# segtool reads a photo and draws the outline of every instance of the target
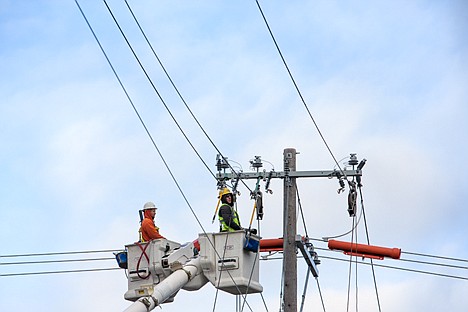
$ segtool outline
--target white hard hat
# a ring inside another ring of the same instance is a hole
[[[148,202],[144,204],[143,210],[150,209],[157,209],[157,208],[153,202]]]

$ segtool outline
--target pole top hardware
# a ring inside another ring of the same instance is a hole
[[[252,160],[250,160],[251,167],[256,169],[257,173],[260,167],[261,169],[263,166],[262,159],[261,161],[261,156],[254,156],[254,159]]]
[[[230,167],[229,166],[227,159],[229,158],[223,156],[219,154],[217,154],[216,159],[216,163],[217,169],[219,172],[223,169],[224,170]]]

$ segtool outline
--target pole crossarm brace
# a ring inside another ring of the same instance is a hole
[[[241,179],[249,179],[268,178],[271,173],[271,178],[279,178],[284,179],[285,177],[296,178],[319,177],[325,177],[329,178],[347,176],[362,176],[362,170],[344,170],[343,172],[336,170],[322,170],[320,171],[294,171],[268,172],[264,171],[260,172],[249,172],[227,173],[217,173],[217,178],[218,180],[238,178]]]
[[[296,238],[296,246],[298,247],[302,254],[313,276],[317,278],[319,276],[319,272],[317,267],[316,265],[316,261],[319,262],[310,252],[310,248],[306,248],[308,244],[308,241],[304,242],[303,238],[299,235],[297,235]]]

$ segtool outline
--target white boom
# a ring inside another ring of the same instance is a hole
[[[170,275],[160,283],[154,287],[153,295],[140,298],[127,308],[124,312],[146,312],[152,310],[160,304],[164,302],[181,289],[185,285],[202,272],[199,258],[195,258],[181,268]]]

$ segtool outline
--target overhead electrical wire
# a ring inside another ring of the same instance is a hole
[[[430,275],[455,279],[464,280],[468,281],[468,277],[461,276],[441,273],[434,272],[422,270],[413,269],[409,268],[394,266],[379,264],[374,264],[376,263],[372,264],[377,267],[380,267],[390,269],[405,271]],[[349,260],[347,259],[325,256],[321,255],[320,258],[321,258],[340,261],[345,262],[349,262]],[[262,258],[259,260],[265,261],[282,260],[282,257],[271,257],[267,258]],[[369,263],[357,261],[358,264],[370,266],[370,264]],[[298,256],[298,258],[302,258],[302,256]]]
[[[274,43],[279,54],[295,88],[301,100],[317,130],[321,138],[333,159],[343,175],[348,182],[350,183],[347,178],[345,172],[341,168],[329,146],[324,137],[311,113],[293,76],[278,45],[271,29],[260,5],[258,0],[256,0],[257,6],[262,16],[267,28]],[[380,306],[380,302],[378,294],[377,285],[373,266],[374,266],[372,259],[371,258],[371,263],[374,280],[374,282],[377,298],[379,308],[379,312],[381,310]],[[441,274],[415,270],[405,269],[401,269],[409,271],[436,275],[441,276],[457,278],[462,278],[460,277],[452,276]],[[366,231],[368,243],[369,243],[369,238],[367,228],[367,223],[365,222]],[[355,229],[354,225],[351,232]],[[365,214],[364,217],[365,220]]]
[[[179,124],[157,89],[155,85],[150,77],[144,67],[124,32],[117,20],[110,7],[105,0],[104,1],[106,6],[115,23],[124,39],[145,75],[147,79],[151,85],[158,96],[161,102],[187,141],[214,178],[217,178],[209,168],[206,163],[197,151]],[[128,8],[136,23],[150,47],[154,55],[158,61],[169,80],[173,86],[186,107],[192,115],[192,116],[218,152],[218,153],[222,155],[217,147],[209,137],[206,132],[198,121],[195,117],[182,96],[173,82],[165,68],[157,55],[143,30],[141,26],[128,3],[126,2]],[[242,181],[247,188],[251,191],[249,187]],[[244,305],[247,298],[245,295],[244,300]],[[202,228],[205,234],[206,233],[202,226]],[[235,170],[229,165],[233,171]],[[216,299],[215,302],[216,305]]]
[[[328,144],[319,127],[317,123],[312,115],[308,106],[290,70],[278,44],[272,31],[260,5],[258,0],[255,1],[271,37],[278,52],[284,65],[295,88],[304,106],[318,133],[335,163],[338,167],[341,173],[348,182],[348,184],[350,183],[347,178],[347,175],[341,167]],[[353,224],[353,229],[355,228]],[[349,297],[349,290],[348,295]]]
[[[468,281],[468,277],[461,276],[450,274],[439,273],[425,270],[421,270],[409,268],[379,264],[374,263],[373,265],[377,267],[381,267],[390,269],[407,271],[412,272],[425,274],[456,279]],[[400,259],[394,261],[404,261],[408,263],[423,264],[428,265],[432,265],[450,268],[455,268],[451,265],[439,263],[425,262],[420,263],[420,261],[409,259]],[[53,274],[56,272],[50,271],[39,271],[37,272],[13,273],[4,274],[0,274],[0,277],[11,276],[26,275],[49,274]],[[335,260],[344,262],[348,262],[348,259],[320,255],[321,258]],[[277,260],[281,260],[283,257],[263,257],[259,259],[262,261]],[[339,253],[339,251],[326,249],[327,248],[315,247],[315,249],[333,253]],[[68,270],[59,272],[59,273],[63,273],[86,272],[86,270]],[[7,257],[30,256],[33,254],[26,254],[24,255],[4,255],[0,256],[0,257]],[[119,268],[105,268],[103,269],[90,269],[90,271],[97,270],[102,270],[121,269]],[[468,270],[468,267],[456,266],[455,269],[459,269]],[[452,258],[455,261],[467,261],[466,259]],[[358,264],[366,265],[370,265],[369,263],[365,262],[358,261]],[[40,264],[39,260],[38,262],[31,261],[31,264]],[[55,254],[69,254],[68,252],[66,253],[52,253]],[[427,257],[432,255],[420,254]],[[84,253],[79,251],[78,251],[72,253]],[[300,255],[298,258],[302,258]]]
[[[169,74],[145,33],[143,29],[127,0],[125,0],[126,5],[128,9],[140,31],[166,76],[181,100],[201,130],[221,157],[225,160],[224,156],[216,145],[207,133],[194,114],[190,108]],[[192,144],[189,142],[192,147],[203,163],[207,167],[210,172],[214,177],[214,175],[208,167],[202,158],[198,153]],[[114,18],[115,23],[116,23],[130,48],[131,48],[129,42],[126,38],[120,27],[116,19]],[[247,297],[243,297],[244,301],[242,305],[242,312],[246,302]],[[215,309],[217,298],[217,289],[215,297],[214,309]],[[233,167],[227,162],[232,171],[237,174]],[[244,181],[240,181],[248,188],[251,193],[251,190]],[[110,7],[106,5],[108,8],[110,13],[112,14]],[[145,70],[146,77],[150,80],[149,76],[147,75]],[[176,123],[177,123],[172,114],[171,115]],[[138,61],[143,70],[142,64]],[[189,139],[184,135],[188,141]],[[137,57],[134,52],[135,57]],[[168,109],[166,105],[164,106]],[[180,127],[178,128],[182,131]],[[226,239],[229,237],[227,235]],[[154,87],[153,83],[151,83],[153,86]],[[224,254],[223,257],[224,260]]]
[[[115,257],[83,258],[79,258],[80,256],[85,255],[103,253],[114,253],[122,250],[109,249],[105,250],[92,250],[76,251],[54,252],[33,253],[21,254],[0,255],[0,260],[5,259],[20,259],[25,258],[29,259],[35,257],[40,257],[40,260],[17,261],[7,262],[0,261],[0,266],[4,267],[7,266],[12,267],[20,265],[21,266],[35,265],[37,271],[31,272],[22,272],[0,273],[0,277],[22,276],[35,275],[56,274],[101,271],[107,271],[120,269],[119,267],[105,268],[70,269],[64,270],[37,270],[37,265],[47,265],[56,264],[93,262],[92,263],[100,261],[106,261],[115,260]],[[71,259],[70,256],[76,257]],[[62,258],[66,256],[68,258]]]
[[[348,260],[349,264],[348,271],[348,276],[347,295],[347,306],[346,311],[348,312],[349,310],[350,297],[351,285],[351,281],[352,265],[353,261],[352,260],[353,256],[351,255],[350,255]],[[355,231],[352,231],[351,234],[351,245],[354,241],[354,235]],[[355,215],[352,219],[353,224],[352,228],[355,229],[356,216],[355,218]],[[356,273],[356,279],[357,277],[357,271]]]
[[[278,44],[272,31],[266,18],[260,5],[258,0],[255,1],[271,37],[278,52],[284,65],[295,88],[305,108],[317,131],[322,140],[335,163],[347,181],[347,176],[344,170],[342,169],[328,144],[312,114],[298,86],[284,57]]]
[[[39,256],[75,255],[79,254],[100,253],[107,253],[121,251],[114,249],[109,249],[105,250],[92,250],[78,251],[56,252],[36,253],[0,255],[0,260],[3,258],[15,258]],[[443,267],[453,269],[468,270],[468,266],[455,265],[443,263],[415,260],[416,259],[400,259],[394,261],[399,261],[411,264],[420,264],[432,266]],[[375,266],[387,267],[392,269],[409,271],[459,279],[468,280],[468,277],[437,273],[435,272],[392,266],[381,265],[374,263]],[[414,252],[402,252],[402,254],[413,255],[424,257],[454,261],[459,262],[468,262],[467,259],[440,256]],[[44,264],[43,260],[36,261],[28,261],[28,263],[16,262],[0,262],[0,265],[5,265],[38,264]],[[42,274],[53,274],[53,272],[46,272],[38,271],[40,272],[19,273],[1,274],[0,276],[31,275]],[[314,249],[333,253],[339,253],[339,251],[329,249],[315,246]],[[58,260],[52,260],[49,262],[59,262],[68,261],[72,262],[81,259],[60,259]],[[348,261],[343,259],[324,256],[321,255],[322,258],[328,258],[341,261]],[[79,270],[70,270],[62,272],[64,273],[83,272]],[[262,258],[259,260],[269,260],[273,258]],[[95,259],[83,259],[89,262]],[[362,264],[369,265],[368,263],[362,262],[357,262]],[[312,239],[314,240],[323,242],[319,239]],[[95,261],[99,261],[104,258],[100,258]],[[114,259],[112,258],[105,258],[108,259]]]
[[[76,251],[56,252],[33,253],[22,254],[0,255],[0,259],[3,258],[21,257],[42,256],[63,255],[77,254],[94,253],[98,253],[117,252],[122,250],[113,249],[109,249],[107,250],[94,250]]]
[[[372,264],[377,267],[387,268],[392,269],[405,271],[417,273],[426,274],[435,276],[451,278],[455,279],[466,280],[468,281],[468,277],[459,276],[455,275],[440,273],[421,270],[406,268],[394,266],[379,264],[374,264],[376,263]],[[321,256],[321,258],[331,259],[334,260],[341,261],[345,261],[347,262],[349,260],[337,258],[325,256]],[[363,262],[359,262],[359,261],[356,263],[364,265],[370,265],[369,263]]]
[[[111,62],[99,40],[77,0],[74,0],[94,37],[107,61],[120,85],[131,105],[133,109],[140,121],[152,143],[160,157],[171,177],[185,201],[195,218],[204,233],[206,233],[203,226],[189,202],[173,173],[161,152],[138,111],[131,98],[124,85]],[[108,8],[106,1],[104,2]]]
[[[10,273],[0,274],[0,277],[22,276],[33,275],[57,274],[70,273],[94,272],[99,271],[104,271],[121,270],[121,269],[117,267],[112,267],[114,268],[105,268],[85,269],[66,270],[56,271],[46,271],[30,272],[14,273]]]
[[[76,251],[54,252],[33,253],[15,254],[6,254],[0,255],[0,259],[5,258],[32,257],[42,256],[65,255],[81,254],[94,253],[108,253],[119,252],[123,249],[104,249],[102,250],[90,250]],[[454,261],[459,262],[464,262],[468,263],[468,259],[457,258],[416,252],[404,251],[402,249],[401,254],[411,255],[429,258],[433,258],[437,259]],[[409,259],[399,259],[399,261],[403,261],[412,262],[431,265],[442,266],[446,266],[450,268],[468,269],[468,266],[461,266],[449,265],[441,263],[420,261]],[[314,247],[315,249],[324,251],[333,252],[337,253],[338,251],[320,247]],[[320,242],[324,243],[323,239],[309,237],[309,240]]]
[[[190,114],[201,130],[220,156],[224,159],[227,159],[220,150],[208,134],[195,115],[189,106],[171,77],[156,52],[142,27],[132,9],[127,0],[125,0],[127,7],[140,31],[166,76],[182,102]],[[193,149],[205,166],[216,179],[216,176],[214,175],[206,164],[206,163],[198,153],[191,143],[189,142]],[[227,164],[234,174],[238,175],[237,171],[231,165],[228,161]],[[248,185],[242,180],[241,181],[245,186],[251,193],[252,191]],[[148,75],[147,76],[154,88],[154,85],[151,81]],[[164,102],[163,103],[167,110],[169,109]],[[173,115],[169,112],[170,116],[174,119]],[[188,141],[189,139],[184,134],[184,135]],[[138,61],[141,67],[143,65]],[[122,32],[122,35],[126,36]],[[116,23],[118,22],[114,19]],[[127,42],[130,46],[128,40]],[[180,127],[178,128],[182,131]]]
[[[450,257],[435,255],[433,255],[421,253],[410,252],[402,251],[402,254],[413,255],[418,256],[435,258],[439,259],[455,261],[463,262],[467,262],[468,264],[468,260],[466,259],[465,259]]]
[[[104,3],[116,25],[136,60],[151,86],[168,113],[186,140],[210,173],[216,179],[215,175],[203,159],[186,134],[169,108],[166,103],[162,96],[156,87],[153,81],[146,70],[135,51],[133,48],[124,32],[116,18],[108,4],[106,0],[103,0]]]
[[[307,239],[309,239],[308,233],[303,210],[302,205],[300,198],[299,190],[297,184],[296,185],[296,193],[300,212],[303,224],[304,229]],[[320,287],[318,277],[315,277],[319,293],[320,298],[324,312],[326,311],[324,301]],[[310,269],[308,269],[304,289],[304,293],[301,305],[301,310],[302,312],[303,305],[305,298],[305,294],[307,287],[310,271]]]
[[[132,107],[140,121],[152,143],[159,155],[169,173],[171,177],[185,201],[186,202],[199,225],[202,229],[205,234],[206,232],[203,226],[200,221],[190,204],[188,200],[175,177],[161,152],[138,111],[131,98],[124,85],[107,55],[104,49],[99,40],[77,0],[74,0],[94,37],[107,61],[120,85],[124,92]],[[107,7],[107,3],[104,0],[104,2]]]
[[[158,91],[135,52],[123,31],[115,17],[111,9],[108,5],[106,1],[104,1],[105,4],[115,23],[119,29],[126,42],[140,66],[154,90],[157,94],[166,109],[184,136],[195,152],[199,157],[205,166],[216,180],[215,176],[206,164],[186,135],[181,127],[168,107],[165,102],[161,95]],[[193,114],[186,103],[181,96],[179,92],[173,83],[164,67],[163,68],[166,74],[173,85],[186,106],[192,114],[194,118]],[[127,6],[131,12],[138,26],[144,35],[145,39],[147,38],[127,2]],[[244,305],[246,304],[247,296],[243,296],[244,298]],[[162,67],[162,64],[156,54],[153,55],[157,58]],[[155,53],[148,39],[147,41],[151,48],[154,53]],[[232,278],[231,273],[227,272],[230,277]],[[250,308],[251,312],[252,310],[247,302],[247,306]],[[217,147],[215,146],[219,153],[221,154]],[[211,143],[213,141],[208,137]],[[197,123],[201,126],[197,119]],[[202,129],[206,135],[206,133],[203,128]],[[202,230],[206,233],[204,229]],[[216,306],[216,299],[215,304]]]
[[[457,269],[461,269],[468,270],[468,267],[466,266],[462,266],[446,264],[423,261],[411,259],[401,259],[400,257],[399,261],[406,262],[410,262],[420,264],[431,265],[436,266],[440,266],[448,268]]]
[[[143,121],[124,86],[117,74],[113,66],[98,39],[80,6],[77,0],[74,0],[84,18],[93,35],[101,49],[119,82],[131,104],[138,116],[145,129],[158,153],[176,185],[197,221],[202,230],[206,234],[205,230],[194,211],[172,172],[169,167],[163,156],[152,137]],[[157,90],[151,80],[130,44],[117,21],[106,1],[104,0],[106,6],[124,38],[130,48],[145,74],[153,86],[155,91],[158,95],[170,114],[183,134],[183,131],[180,127]],[[230,277],[233,281],[236,287],[241,295],[246,297],[239,289],[230,273],[231,272],[227,272]],[[210,244],[214,247],[212,242],[210,240]],[[247,306],[251,309],[248,303],[247,302]],[[220,255],[215,251],[218,257]],[[186,139],[190,142],[186,136]]]
[[[299,190],[296,184],[296,191],[297,197],[299,208],[300,213],[303,224],[304,229],[306,237],[309,238],[306,224],[303,210],[301,201],[300,199]]]
[[[317,286],[321,300],[323,311],[326,312],[325,306],[322,293],[320,285],[318,278],[319,277],[314,278],[316,279]]]
[[[416,256],[432,258],[444,260],[447,260],[461,262],[467,262],[468,264],[468,259],[457,258],[453,257],[449,257],[437,255],[434,255],[423,253],[414,252],[404,251],[402,249],[401,254],[413,255]],[[324,240],[319,238],[308,238],[311,240],[320,242],[324,242]],[[337,251],[324,248],[322,248],[316,247],[316,249],[328,251],[337,252]],[[428,264],[430,264],[439,265],[436,263],[432,263],[428,262]],[[467,269],[468,269],[468,267],[462,267],[460,268]],[[401,260],[403,259],[398,259]]]
[[[206,163],[203,159],[199,154],[179,124],[154,84],[152,80],[149,76],[143,65],[136,54],[127,37],[120,26],[111,9],[105,0],[104,1],[105,4],[115,23],[142,70],[167,111],[173,120],[192,148],[215,179],[216,177],[209,168]],[[192,115],[192,116],[218,152],[223,158],[222,154],[213,142],[206,133],[206,132],[195,117],[173,82],[159,58],[155,52],[152,46],[133,12],[127,1],[126,2],[127,6],[130,12],[154,54],[166,75],[173,86],[186,107]],[[247,296],[245,296],[244,301],[242,309],[246,303]],[[246,182],[241,181],[247,188],[251,191],[249,187],[244,183]],[[231,165],[228,166],[235,172]],[[202,226],[203,231],[206,233],[203,228]],[[216,304],[216,298],[215,300],[215,306]],[[251,310],[250,307],[247,302],[247,304]]]
[[[173,180],[198,223],[203,232],[206,234],[206,232],[204,228],[184,193],[160,151],[135,107],[119,78],[104,50],[87,19],[84,13],[76,0],[75,1],[88,25],[100,47],[102,52],[106,55],[106,58],[114,73],[119,81],[121,86],[124,90],[133,107],[144,127],[159,155],[167,169]],[[176,124],[177,124],[181,132],[185,135],[181,128],[165,103],[162,97],[156,88],[143,66],[136,54],[134,50],[126,37],[106,1],[104,0],[104,2],[108,10],[128,45],[138,62],[142,70],[143,70],[161,101],[164,105]],[[243,295],[237,286],[233,278],[229,272],[227,272],[239,292],[239,294]],[[192,146],[193,146],[188,138],[186,138]],[[214,247],[213,243],[209,240],[211,245]],[[218,257],[220,255],[215,251]],[[249,304],[246,305],[250,308]],[[211,170],[210,171],[215,178]]]
[[[407,259],[401,258],[397,260],[394,261],[398,261],[410,263],[427,265],[444,267],[450,269],[455,269],[468,270],[468,266],[461,266],[444,263],[431,262],[427,261],[423,261],[412,259]],[[340,251],[336,250],[331,250],[327,248],[315,247],[313,248],[315,249],[327,252],[337,253],[341,253]],[[466,261],[463,259],[454,259],[456,260],[451,260],[454,261]],[[430,256],[428,255],[424,255],[425,257]],[[401,253],[404,254],[403,250]]]
[[[0,266],[9,265],[19,265],[40,264],[57,263],[78,262],[85,262],[94,261],[111,260],[115,260],[114,256],[111,258],[94,258],[78,259],[74,259],[54,260],[49,260],[31,261],[11,262],[0,262]]]

